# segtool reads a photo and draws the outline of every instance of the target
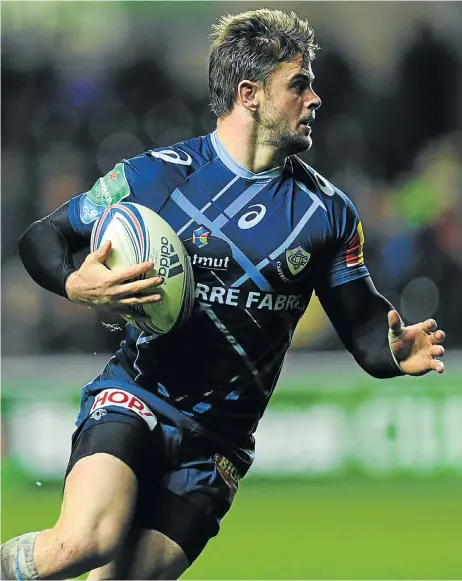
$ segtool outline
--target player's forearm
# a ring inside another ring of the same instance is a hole
[[[20,238],[18,246],[19,254],[25,268],[33,280],[45,289],[60,295],[66,297],[65,284],[68,276],[76,270],[72,257],[71,249],[64,236],[47,217],[32,224]]]
[[[394,308],[389,301],[377,292],[370,278],[366,277],[329,289],[319,289],[318,295],[324,308],[343,343],[353,356],[359,365],[369,374],[374,377],[383,379],[398,376],[403,374],[394,361],[388,344],[388,312]]]
[[[390,378],[403,375],[403,372],[399,369],[392,356],[388,340],[388,324],[387,313],[394,307],[383,297],[379,297],[383,300],[377,300],[377,304],[369,312],[369,317],[361,325],[354,329],[349,339],[349,343],[348,348],[357,362],[367,373],[376,378],[383,379]]]
[[[68,215],[68,204],[67,202],[50,215],[32,224],[20,238],[18,248],[20,257],[28,273],[35,282],[44,288],[66,298],[66,281],[70,274],[76,270],[72,256],[72,253],[88,245],[88,241],[76,234],[71,226]]]

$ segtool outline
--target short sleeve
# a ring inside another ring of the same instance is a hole
[[[357,211],[354,205],[346,196],[342,196],[344,205],[335,225],[335,234],[336,238],[334,246],[335,249],[328,276],[330,288],[370,275],[364,263],[363,246],[364,248],[364,236],[362,224]]]
[[[126,164],[122,161],[104,176],[98,179],[90,190],[71,199],[69,203],[69,218],[72,226],[76,233],[84,236],[91,232],[94,223],[102,214],[106,207],[124,200],[129,201],[131,192],[129,183],[126,174]]]

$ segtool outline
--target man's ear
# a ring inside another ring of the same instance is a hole
[[[258,109],[259,105],[258,84],[254,82],[248,80],[244,80],[239,83],[238,88],[238,102],[246,109],[251,113],[255,113]]]

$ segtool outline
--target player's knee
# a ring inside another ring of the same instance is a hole
[[[89,523],[83,527],[66,530],[61,529],[58,534],[59,536],[59,550],[63,553],[62,557],[64,561],[70,564],[81,562],[87,563],[88,569],[105,565],[114,559],[123,541],[122,534],[119,527],[110,519],[106,518],[102,518],[98,523]]]
[[[125,532],[119,525],[110,518],[102,518],[96,525],[92,527],[92,531],[93,543],[96,548],[96,552],[99,559],[102,564],[106,564],[114,559],[125,538]]]

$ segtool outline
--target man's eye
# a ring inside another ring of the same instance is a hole
[[[304,83],[296,83],[293,87],[296,93],[301,94],[309,87]]]

